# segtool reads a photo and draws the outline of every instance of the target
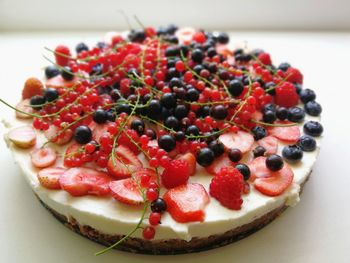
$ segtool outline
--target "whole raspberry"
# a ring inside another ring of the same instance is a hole
[[[70,51],[68,47],[63,45],[58,45],[55,49],[55,55],[56,63],[60,66],[67,66],[68,63],[71,55]]]
[[[166,167],[161,175],[161,181],[164,186],[169,189],[184,184],[188,181],[190,174],[190,167],[188,162],[184,160],[179,159],[175,159],[175,160],[170,161],[168,167]]]
[[[262,52],[264,53],[260,53],[258,56],[258,58],[262,64],[263,63],[265,65],[271,65],[272,63],[270,56],[268,53]]]
[[[244,188],[244,183],[242,174],[235,168],[231,167],[223,167],[213,178],[210,184],[210,195],[215,198],[224,206],[230,209],[236,210],[240,210],[243,202],[241,196],[243,192]]]
[[[303,76],[301,72],[297,69],[292,67],[289,67],[286,72],[285,74],[286,76],[286,80],[291,82],[293,83],[297,83],[302,84],[303,82]]]
[[[276,93],[275,98],[275,103],[280,106],[285,107],[292,107],[298,104],[299,100],[299,97],[293,84],[289,82],[284,82],[279,86],[275,89]]]

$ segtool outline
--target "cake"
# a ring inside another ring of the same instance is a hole
[[[24,175],[42,205],[64,224],[76,232],[107,247],[100,254],[114,248],[137,253],[156,254],[175,254],[201,251],[225,245],[243,238],[265,226],[289,207],[297,204],[302,189],[310,174],[318,154],[323,128],[320,122],[321,107],[313,90],[303,88],[303,74],[287,62],[274,67],[270,54],[260,49],[233,48],[227,33],[181,28],[172,25],[157,29],[149,27],[121,34],[115,33],[109,34],[106,40],[91,48],[82,42],[77,45],[75,56],[68,46],[58,45],[52,52],[56,62],[46,67],[44,79],[30,78],[25,82],[21,100],[15,108],[16,118],[3,120],[8,130],[5,139]]]

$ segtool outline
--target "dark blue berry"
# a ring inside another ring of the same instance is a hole
[[[235,79],[234,79],[230,81],[228,86],[228,90],[232,96],[238,96],[243,92],[244,86],[242,82],[242,81]]]
[[[198,127],[194,125],[191,125],[187,127],[186,131],[186,135],[189,136],[198,136],[200,133],[200,131]]]
[[[312,101],[316,99],[316,95],[314,91],[310,89],[303,89],[305,90],[301,90],[299,96],[300,96],[300,100],[305,104],[310,101]]]
[[[320,136],[323,132],[323,127],[319,122],[315,121],[309,121],[304,124],[303,129],[304,133],[305,133],[311,136],[316,137]]]
[[[279,120],[283,120],[287,119],[288,115],[288,111],[287,108],[281,107],[279,107],[276,112],[276,116]]]
[[[202,50],[198,49],[194,49],[192,52],[192,53],[191,57],[193,61],[197,63],[201,63],[204,58],[204,54],[203,54]]]
[[[45,68],[45,75],[47,79],[53,78],[54,77],[60,74],[60,70],[54,65],[50,65]]]
[[[164,124],[165,126],[171,129],[176,130],[179,128],[180,124],[179,120],[174,116],[170,116],[165,119]]]
[[[161,106],[160,102],[158,100],[152,99],[154,100],[151,100],[147,108],[148,115],[151,116],[155,116],[160,114],[161,112],[162,107]]]
[[[106,122],[108,118],[108,116],[107,111],[106,111],[102,109],[97,109],[93,114],[93,118],[94,122],[99,123],[97,124],[102,124]]]
[[[287,71],[291,66],[289,63],[285,62],[283,63],[282,63],[278,66],[278,70],[279,69],[283,71]]]
[[[173,136],[167,134],[159,137],[158,142],[159,147],[163,149],[168,152],[172,151],[176,146],[176,142]]]
[[[131,123],[130,128],[134,130],[140,135],[142,135],[144,133],[145,127],[145,123],[140,119],[134,119]]]
[[[74,132],[74,139],[80,144],[85,144],[91,141],[92,137],[92,133],[91,129],[88,126],[82,125],[76,128]]]
[[[305,111],[301,108],[297,107],[293,107],[288,110],[288,120],[292,122],[296,122],[299,123],[303,122],[303,121],[305,117]]]
[[[299,160],[301,160],[303,156],[303,152],[301,148],[297,145],[287,145],[289,146],[285,146],[282,151],[282,156],[287,160],[291,162],[301,161]]]
[[[223,120],[227,117],[228,113],[228,112],[225,106],[223,105],[214,105],[216,106],[212,106],[210,110],[210,115],[215,119],[219,120]]]
[[[183,105],[180,104],[176,106],[174,110],[174,116],[178,118],[179,119],[181,119],[187,116],[189,111],[188,112],[188,108],[184,105]]]
[[[242,174],[245,181],[247,181],[250,177],[250,173],[251,175],[250,169],[247,165],[242,163],[239,163],[235,165],[235,168]]]
[[[263,108],[263,112],[269,111],[276,112],[276,108],[277,108],[275,104],[269,103],[270,104],[266,104]]]
[[[315,101],[311,101],[307,102],[304,106],[304,110],[305,108],[306,113],[312,116],[319,116],[321,114],[322,110],[322,108],[320,104]]]
[[[131,30],[128,36],[128,38],[129,38],[131,42],[136,42],[140,43],[144,41],[146,37],[146,35],[144,31],[145,30],[139,29],[135,30]]]
[[[254,148],[253,151],[254,158],[262,156],[264,156],[264,155],[266,151],[266,149],[265,148],[261,146],[258,146]]]
[[[228,155],[229,159],[233,162],[237,162],[241,160],[243,155],[241,151],[237,148],[233,148],[228,151]]]
[[[71,69],[71,68],[67,66],[65,67],[61,70],[61,76],[62,76],[64,80],[69,81],[73,80],[74,76],[74,74]]]
[[[190,101],[191,102],[197,101],[198,100],[200,95],[198,91],[194,88],[191,88],[187,90],[186,99]]]
[[[162,106],[168,109],[174,108],[176,105],[176,99],[174,95],[175,94],[169,93],[165,93],[165,95],[164,93],[160,99],[160,102]]]
[[[315,150],[316,148],[316,140],[312,137],[308,135],[304,135],[300,137],[297,144],[298,144],[303,151],[310,152]]]
[[[81,42],[82,43],[77,44],[75,50],[76,48],[76,53],[79,53],[83,51],[88,51],[89,49],[87,45],[85,43]]]
[[[276,113],[273,111],[267,110],[269,111],[265,111],[263,114],[263,121],[267,123],[273,123],[276,119]]]
[[[38,110],[42,108],[42,103],[43,105],[46,101],[45,97],[44,96],[36,95],[32,97],[31,96],[30,102],[30,106],[34,109]]]
[[[199,150],[196,156],[196,159],[197,161],[200,165],[205,167],[208,166],[213,163],[213,162],[215,158],[214,152],[211,149],[207,148],[203,148]]]
[[[273,171],[277,171],[283,168],[284,164],[282,157],[276,154],[271,154],[273,155],[268,156],[265,161],[267,168]]]
[[[161,198],[157,198],[156,200],[152,201],[151,206],[151,208],[152,212],[156,212],[160,213],[164,212],[167,208],[167,205],[165,201]]]
[[[183,141],[186,137],[185,138],[185,133],[182,131],[177,131],[174,136],[176,141],[180,141],[179,142]]]
[[[152,140],[156,139],[157,137],[157,136],[156,132],[152,129],[151,128],[147,128],[145,131],[145,135],[147,136]]]
[[[213,152],[215,157],[221,156],[225,151],[225,147],[224,146],[222,142],[221,144],[221,142],[217,140],[215,140],[211,141],[208,145],[208,146]]]
[[[229,37],[227,33],[223,32],[219,33],[217,37],[217,41],[221,44],[227,44],[229,41]]]
[[[46,90],[45,88],[44,95],[45,99],[49,102],[51,102],[55,100],[59,97],[59,93],[58,93],[57,89],[53,88],[47,88]]]
[[[259,140],[263,138],[267,135],[266,129],[264,127],[260,126],[256,126],[251,130],[253,134],[255,140]]]

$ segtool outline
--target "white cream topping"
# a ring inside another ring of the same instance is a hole
[[[290,165],[294,173],[294,179],[292,184],[282,195],[274,197],[269,197],[262,194],[253,187],[248,195],[244,195],[242,209],[238,211],[228,209],[219,204],[217,200],[212,197],[205,211],[206,215],[204,222],[186,223],[176,223],[167,212],[162,215],[162,224],[157,226],[155,239],[183,239],[188,241],[195,237],[206,237],[215,234],[219,234],[229,230],[249,223],[284,204],[288,206],[295,206],[299,201],[300,184],[304,182],[311,171],[312,167],[316,160],[319,150],[321,138],[316,138],[317,144],[317,149],[312,152],[304,152],[303,158],[299,163]],[[20,149],[15,146],[7,140],[8,145],[27,180],[34,191],[44,203],[59,213],[69,217],[74,217],[81,225],[88,225],[103,233],[110,234],[126,234],[133,229],[139,220],[142,208],[123,204],[110,197],[97,197],[93,196],[73,197],[63,190],[49,190],[41,186],[37,178],[38,169],[32,166],[30,158],[30,150]],[[207,174],[203,168],[199,168],[196,175],[191,177],[189,181],[201,183],[208,190],[212,176]],[[10,122],[3,121],[6,127],[10,128],[23,125],[23,121],[14,120]],[[41,145],[45,139],[43,135],[39,135],[37,145]],[[315,120],[319,122],[320,118],[307,116],[306,120]],[[136,231],[133,237],[142,237],[141,231]],[[278,152],[280,155],[284,144],[280,142]],[[63,153],[62,147],[56,147],[57,151]],[[147,224],[147,219],[144,220],[145,224]]]

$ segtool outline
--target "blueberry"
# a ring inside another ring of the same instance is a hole
[[[278,69],[283,70],[281,71],[286,71],[292,66],[288,63],[284,62],[285,63],[281,63],[278,67]]]
[[[47,79],[53,78],[54,77],[60,74],[60,70],[54,65],[50,65],[45,68],[45,75]]]
[[[42,108],[42,103],[43,105],[46,101],[45,97],[44,96],[36,95],[32,97],[31,97],[30,101],[30,105],[33,109],[37,109],[38,110]]]
[[[145,30],[139,29],[135,30],[131,30],[128,36],[128,38],[129,38],[131,42],[136,42],[140,43],[144,41],[146,37],[146,35],[144,31]]]
[[[279,107],[276,112],[276,116],[279,120],[283,120],[287,119],[288,115],[288,109],[284,107]]]
[[[218,120],[223,120],[227,117],[228,113],[226,107],[223,105],[214,105],[216,106],[212,106],[210,111],[210,115],[214,118]]]
[[[180,104],[176,106],[174,110],[174,116],[178,118],[179,119],[181,119],[187,116],[189,111],[188,112],[188,108],[184,105],[183,105]]]
[[[305,112],[302,108],[296,107],[291,107],[293,108],[289,108],[288,113],[288,120],[292,122],[296,122],[299,123],[303,122],[305,116]]]
[[[108,115],[106,111],[102,109],[97,109],[93,114],[93,118],[94,122],[99,123],[97,124],[102,124],[106,122],[108,118]]]
[[[256,126],[251,130],[254,136],[255,141],[256,140],[259,140],[263,138],[267,135],[267,133],[265,128],[261,126]]]
[[[253,151],[254,158],[262,156],[264,156],[264,155],[266,151],[266,149],[265,148],[261,146],[258,146],[254,148]]]
[[[79,53],[83,51],[88,51],[89,49],[87,45],[85,43],[81,42],[82,43],[77,44],[75,50],[76,48],[76,53]]]
[[[219,141],[218,140],[215,140],[211,141],[208,145],[208,146],[213,152],[215,157],[221,156],[225,151],[224,145]]]
[[[265,111],[263,114],[263,121],[267,123],[273,123],[276,119],[276,113],[273,111],[267,110],[269,111]]]
[[[163,149],[168,152],[172,151],[176,146],[176,142],[174,138],[170,135],[166,134],[167,135],[163,135],[158,139],[158,143],[159,147]]]
[[[206,105],[201,107],[197,110],[196,115],[197,117],[201,117],[203,118],[209,115],[210,115],[210,111],[211,109],[209,105]]]
[[[303,156],[303,152],[301,148],[297,145],[287,145],[289,146],[285,146],[282,151],[282,155],[287,161],[294,162],[299,161],[301,160]]]
[[[174,78],[171,78],[168,85],[170,85],[168,86],[172,88],[175,87],[182,87],[183,85],[182,81],[177,77],[172,77]]]
[[[209,47],[211,48],[208,48],[207,52],[207,56],[211,58],[215,56],[216,54],[217,56],[217,52],[215,48],[213,47]]]
[[[247,165],[242,163],[239,163],[235,165],[235,168],[242,174],[245,181],[247,181],[250,177],[250,173],[251,175],[250,169]]]
[[[186,98],[191,102],[197,101],[199,99],[199,95],[200,95],[198,91],[194,88],[191,88],[187,90]]]
[[[130,128],[134,130],[140,135],[142,135],[144,133],[145,127],[145,123],[140,119],[134,119],[131,123]]]
[[[151,207],[152,212],[156,212],[160,213],[165,211],[167,209],[167,205],[165,201],[161,198],[157,198],[157,199],[153,201],[152,200]]]
[[[276,154],[271,154],[273,155],[268,156],[265,161],[267,168],[273,171],[277,171],[283,168],[284,164],[282,157]]]
[[[275,95],[276,94],[274,86],[275,88],[276,84],[273,82],[268,82],[263,86],[264,88],[264,89],[266,92],[267,93],[271,95]]]
[[[165,93],[165,95],[164,93],[160,99],[160,102],[162,106],[168,109],[174,108],[176,105],[176,99],[174,95],[175,94],[169,93]]]
[[[85,144],[91,141],[92,137],[92,133],[91,129],[88,126],[82,125],[76,128],[74,132],[74,139],[80,144]]]
[[[263,112],[272,111],[272,112],[276,112],[276,105],[271,103],[267,104],[263,107]]]
[[[241,151],[237,148],[233,148],[228,151],[228,155],[229,159],[233,162],[237,162],[241,160],[243,155]]]
[[[217,41],[221,44],[227,44],[229,41],[229,37],[227,33],[223,32],[219,33],[217,37]]]
[[[180,141],[179,142],[183,141],[186,137],[185,138],[185,133],[182,131],[177,131],[174,136],[176,141]]]
[[[58,93],[57,89],[53,88],[47,88],[46,90],[45,88],[44,95],[45,99],[49,102],[51,102],[55,100],[59,97],[59,93]]]
[[[311,136],[316,137],[320,136],[323,132],[323,127],[319,122],[315,121],[309,121],[305,123],[303,127],[303,131],[307,134]]]
[[[71,69],[71,68],[67,66],[65,67],[61,70],[61,76],[62,76],[64,80],[69,81],[73,80],[74,76],[74,74]]]
[[[179,126],[180,126],[180,122],[179,121],[176,117],[172,116],[170,116],[166,118],[164,122],[164,125],[169,128],[174,130],[178,130]]]
[[[203,148],[199,150],[196,156],[196,159],[197,161],[200,165],[205,167],[211,165],[214,160],[215,156],[213,151],[211,149],[207,148]]]
[[[242,81],[235,79],[234,79],[230,81],[228,86],[228,90],[232,96],[238,96],[243,92],[244,86],[242,82]]]
[[[151,100],[147,108],[148,115],[151,116],[155,116],[160,114],[161,112],[161,107],[162,109],[160,102],[158,100],[152,99],[154,100]]]
[[[204,58],[204,54],[203,54],[202,50],[198,49],[194,49],[192,52],[191,57],[193,61],[197,63],[201,63]]]
[[[305,108],[306,113],[312,116],[319,116],[321,114],[322,110],[322,108],[320,104],[315,101],[311,101],[307,102],[304,106],[304,110]]]
[[[131,107],[127,104],[122,102],[126,102],[124,101],[126,100],[120,99],[116,102],[118,103],[116,107],[116,112],[119,114],[124,112],[128,114],[132,113],[131,112]]]
[[[316,140],[312,137],[308,135],[304,135],[300,137],[297,144],[303,151],[310,152],[315,150],[316,148]]]
[[[300,100],[305,104],[310,101],[312,101],[316,99],[316,95],[314,91],[310,89],[303,89],[305,90],[301,90],[299,96],[300,96]]]
[[[189,136],[198,136],[200,133],[200,131],[198,127],[194,125],[191,125],[187,127],[186,131],[186,135]]]

